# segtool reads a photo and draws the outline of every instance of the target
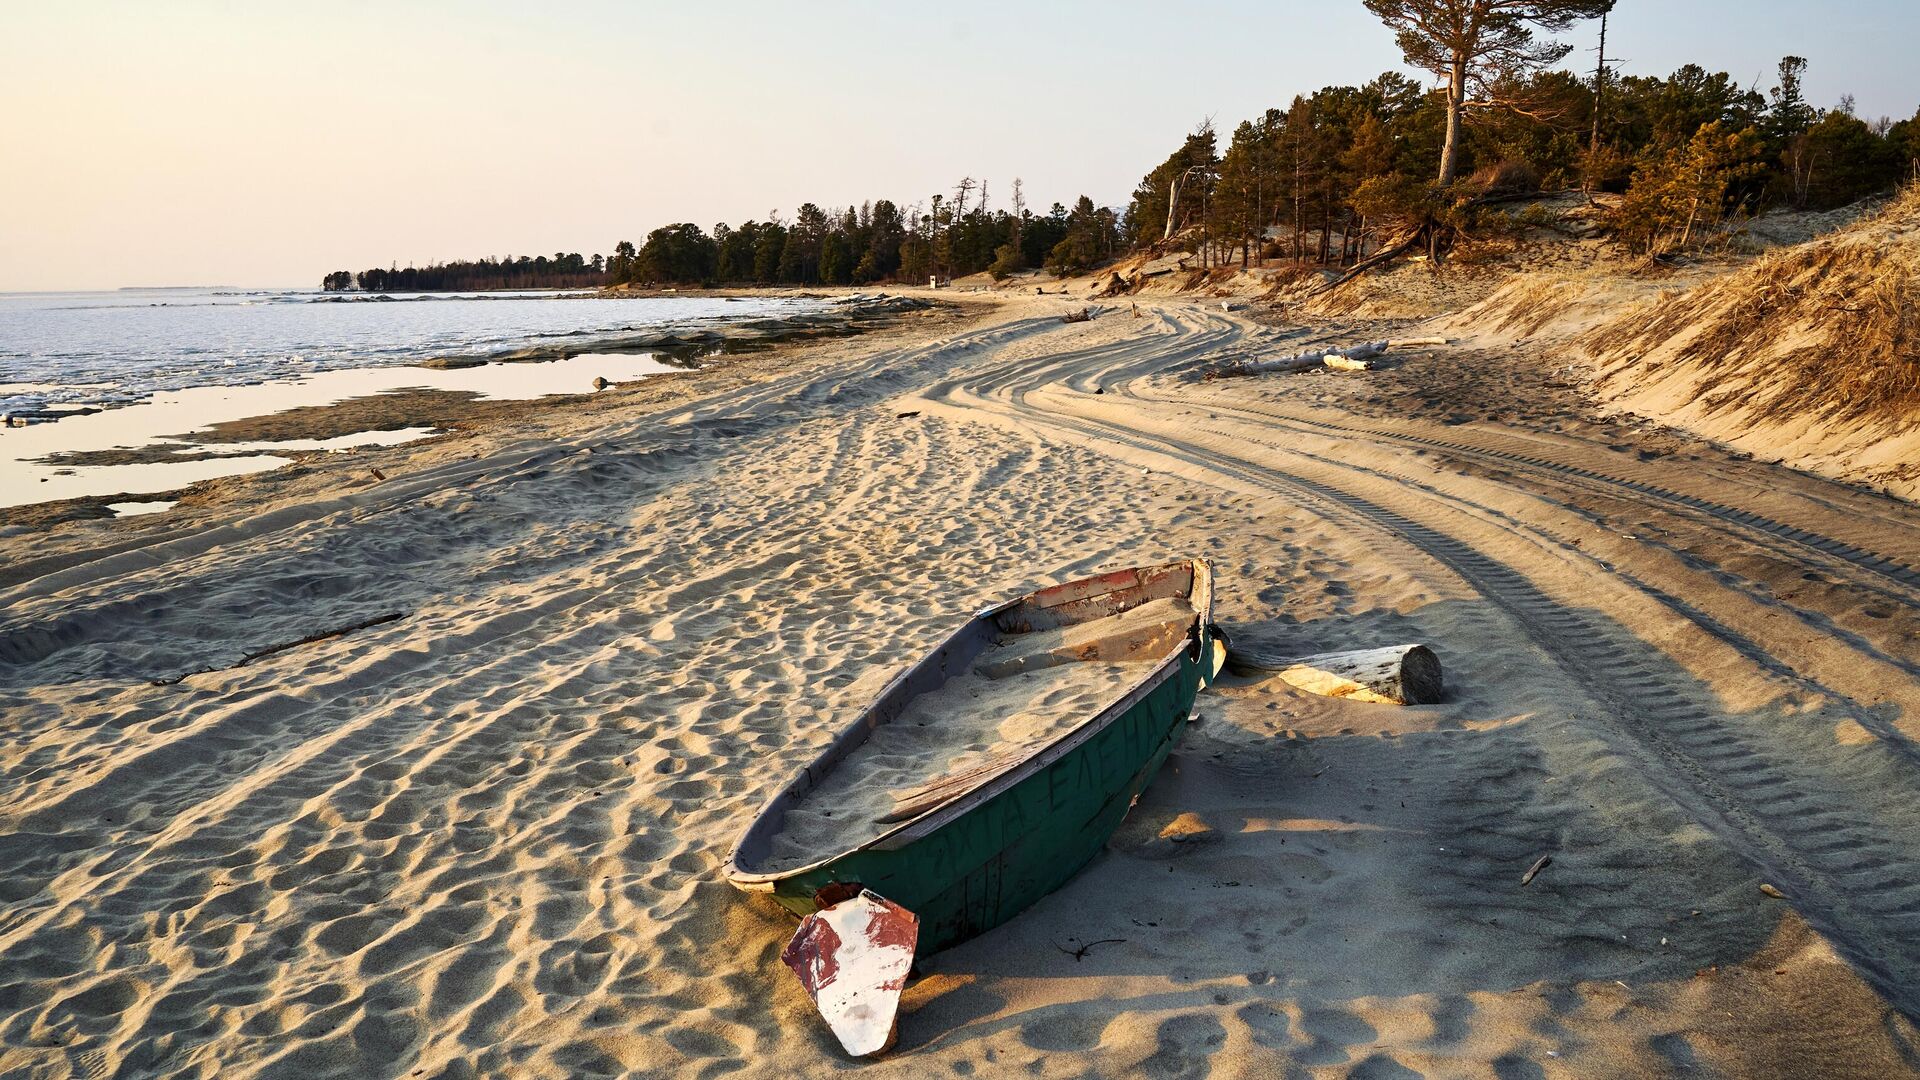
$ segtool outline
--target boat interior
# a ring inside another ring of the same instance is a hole
[[[1189,642],[1199,613],[1209,609],[1208,581],[1191,560],[1115,573],[1056,586],[986,610],[888,686],[859,719],[768,805],[735,854],[737,870],[780,874],[835,857],[947,805],[1001,776],[1100,715]]]

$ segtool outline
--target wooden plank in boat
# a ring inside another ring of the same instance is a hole
[[[895,799],[895,805],[889,812],[873,820],[882,824],[908,820],[985,784],[994,777],[1017,765],[1031,755],[1035,747],[1023,745],[966,768],[945,774],[921,785],[891,792]]]
[[[1050,629],[1118,613],[1160,595],[1189,595],[1193,586],[1191,564],[1172,565],[1125,570],[1041,590],[1014,607],[996,616],[996,623],[1006,632],[1019,633]],[[1170,579],[1171,587],[1159,590],[1153,587]]]

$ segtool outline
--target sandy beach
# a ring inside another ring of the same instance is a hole
[[[1071,297],[941,292],[945,306],[855,338],[794,344],[586,396],[501,406],[454,435],[206,483],[152,517],[13,527],[0,536],[0,1075],[348,1078],[813,1076],[1484,1077],[1920,1076],[1920,513],[1911,502],[1750,458],[1629,415],[1605,416],[1519,327],[1366,373],[1195,380],[1208,358],[1419,330],[1417,320],[1322,319],[1287,329],[1191,296],[1109,300],[1090,323],[1062,324],[1089,290]],[[1190,556],[1215,560],[1219,617],[1237,639],[1292,653],[1425,641],[1447,667],[1444,703],[1404,707],[1313,697],[1274,679],[1226,678],[1106,851],[1068,886],[1002,928],[923,960],[905,995],[898,1048],[875,1062],[847,1061],[778,957],[792,919],[722,880],[721,860],[753,813],[892,674],[986,602],[1102,570]],[[355,631],[245,658],[334,629]]]

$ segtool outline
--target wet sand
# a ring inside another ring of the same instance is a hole
[[[813,310],[699,326],[665,326],[628,334],[539,344],[495,356],[444,357],[411,364],[342,368],[280,379],[254,374],[248,383],[159,391],[133,405],[62,410],[56,423],[35,412],[25,427],[0,426],[0,509],[31,507],[0,515],[0,525],[110,516],[115,502],[135,495],[162,500],[202,480],[260,472],[317,454],[413,442],[449,429],[484,422],[509,423],[513,410],[498,403],[593,393],[608,386],[699,367],[705,359],[759,352],[788,342],[864,334],[924,307],[925,300],[854,293]]]

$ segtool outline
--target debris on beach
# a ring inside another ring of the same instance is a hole
[[[1127,939],[1117,938],[1109,938],[1087,942],[1070,949],[1056,943],[1055,948],[1062,953],[1072,957],[1076,963],[1086,958],[1094,947],[1107,944],[1125,943]],[[1078,939],[1069,939],[1070,942]]]
[[[1092,321],[1095,313],[1093,308],[1089,306],[1061,316],[1061,322],[1066,323],[1080,323]]]
[[[912,965],[920,922],[912,912],[863,888],[854,895],[807,915],[780,957],[795,974],[846,1052],[857,1057],[880,1054],[896,1041],[899,998]]]
[[[1376,367],[1378,359],[1392,350],[1427,345],[1443,345],[1449,343],[1445,337],[1432,336],[1397,340],[1384,340],[1337,348],[1309,350],[1283,357],[1260,359],[1243,356],[1212,364],[1202,370],[1202,378],[1207,379],[1277,373],[1290,373],[1321,369],[1349,371],[1369,371]]]
[[[1323,359],[1324,367],[1332,370],[1349,371],[1369,371],[1374,369],[1377,361],[1373,358],[1359,358],[1349,357],[1338,354],[1330,354]]]
[[[1294,687],[1323,696],[1401,705],[1439,703],[1444,693],[1443,671],[1434,651],[1421,643],[1320,654],[1294,658],[1275,658],[1246,645],[1232,644],[1228,651],[1228,668],[1237,674],[1275,675]]]
[[[260,659],[303,646],[322,642],[399,620],[407,616],[405,611],[393,611],[358,621],[351,624],[317,632],[295,640],[268,646],[245,653],[232,667],[245,667]],[[205,666],[176,675],[148,680],[150,686],[161,687],[176,685],[191,676],[221,670],[214,666]]]
[[[1524,887],[1530,884],[1540,872],[1551,864],[1553,860],[1551,854],[1543,854],[1524,872],[1520,880],[1520,885]]]

